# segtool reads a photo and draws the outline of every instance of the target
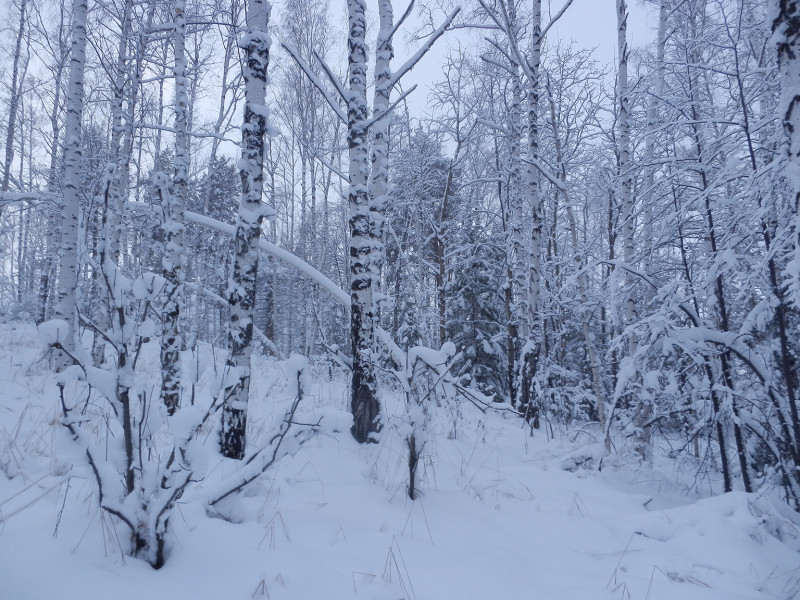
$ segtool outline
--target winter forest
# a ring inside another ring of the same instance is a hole
[[[430,520],[474,501],[515,529],[545,476],[598,486],[665,475],[673,489],[669,505],[723,514],[764,544],[755,554],[767,563],[741,597],[729,594],[737,567],[716,567],[718,574],[651,563],[639,581],[622,566],[632,542],[654,539],[646,523],[620,542],[595,591],[547,592],[547,598],[795,598],[800,589],[800,215],[800,0],[462,0],[346,0],[62,0],[6,0],[0,23],[0,328],[0,474],[0,557],[13,554],[15,523],[46,521],[42,540],[67,544],[52,556],[89,553],[88,561],[151,565],[133,574],[144,580],[191,556],[193,544],[216,545],[227,533],[181,543],[216,526],[244,532],[254,522],[273,552],[287,546],[282,569],[245,580],[241,597],[314,598],[293,576],[308,559],[288,532],[291,512],[316,493],[302,481],[333,489],[343,480],[341,518],[356,521],[372,511],[398,511],[407,521],[374,553],[386,555],[372,571],[347,562],[344,589],[328,598],[490,597],[451,594],[441,581],[424,589],[424,568],[409,569],[400,547],[413,527],[436,548]],[[612,60],[559,34],[559,24],[576,11],[613,16],[616,47]],[[589,489],[570,492],[565,511],[598,517]],[[652,485],[635,504],[643,523],[661,501]],[[629,8],[648,15],[650,29],[631,43]],[[357,534],[337,520],[328,533],[349,548]],[[502,456],[506,463],[479,485],[485,466]],[[0,583],[22,591],[23,578],[5,573]],[[666,520],[695,527],[695,521],[680,512]],[[506,598],[537,597],[510,585]],[[509,555],[525,554],[520,547],[496,541]],[[452,482],[458,500],[439,498]]]

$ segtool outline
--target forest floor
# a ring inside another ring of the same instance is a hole
[[[258,598],[305,600],[374,599],[378,600],[601,599],[735,600],[800,597],[800,533],[795,515],[777,500],[775,493],[710,495],[720,487],[708,464],[669,460],[667,449],[657,449],[655,461],[644,467],[622,448],[601,461],[591,434],[581,429],[528,432],[514,417],[481,412],[470,405],[431,407],[435,415],[420,465],[419,500],[407,498],[407,450],[398,420],[402,410],[387,399],[387,423],[379,444],[357,445],[349,434],[345,381],[318,371],[305,404],[304,420],[322,417],[329,427],[282,461],[226,510],[231,522],[207,514],[202,493],[235,465],[218,457],[212,432],[206,439],[205,478],[182,497],[170,521],[167,565],[157,571],[125,554],[127,530],[117,520],[98,510],[95,483],[60,422],[55,387],[32,324],[0,324],[0,596],[3,600],[98,599],[232,600]],[[254,440],[291,400],[284,362],[261,359],[255,372],[250,428]]]

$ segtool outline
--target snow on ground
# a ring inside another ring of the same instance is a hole
[[[97,509],[96,490],[58,421],[57,401],[33,326],[0,325],[0,596],[3,600],[90,599],[346,599],[407,600],[566,599],[759,599],[800,597],[800,544],[792,513],[769,497],[734,493],[702,499],[686,492],[695,474],[666,460],[649,469],[626,466],[622,456],[607,458],[601,472],[593,460],[574,466],[596,454],[584,435],[558,435],[550,441],[542,430],[530,438],[517,420],[463,406],[457,422],[444,406],[432,408],[442,432],[425,447],[420,500],[411,502],[405,492],[407,469],[404,443],[390,425],[379,444],[359,447],[348,433],[344,383],[319,372],[302,419],[324,418],[329,428],[283,461],[229,510],[239,524],[208,516],[200,499],[204,490],[236,466],[214,454],[215,435],[208,435],[208,472],[203,483],[185,495],[171,519],[170,557],[159,572],[123,553],[126,528]],[[251,425],[254,439],[291,399],[283,364],[263,360],[255,373]]]

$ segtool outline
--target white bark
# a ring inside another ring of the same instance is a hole
[[[510,109],[510,169],[508,197],[509,201],[509,235],[508,242],[510,259],[512,295],[513,299],[512,315],[515,338],[512,342],[517,345],[515,356],[519,356],[519,342],[528,334],[527,287],[527,254],[525,241],[524,212],[523,204],[524,200],[522,154],[523,125],[522,120],[522,78],[520,74],[520,65],[512,52],[511,75],[512,93]],[[509,28],[508,35],[516,40],[518,33],[516,9],[513,2],[509,2],[507,7]]]
[[[375,86],[372,111],[377,120],[371,128],[372,138],[371,178],[369,187],[370,235],[373,241],[370,256],[370,270],[372,278],[373,291],[377,292],[380,280],[380,274],[383,257],[383,241],[384,218],[388,196],[388,186],[389,164],[388,158],[389,142],[388,138],[390,97],[392,86],[390,63],[394,53],[392,43],[393,13],[391,0],[379,0],[379,12],[380,26],[376,42],[375,65]]]
[[[645,273],[650,274],[652,270],[653,225],[653,206],[655,202],[655,173],[657,169],[654,164],[655,150],[655,139],[658,126],[658,110],[664,86],[665,74],[665,63],[666,29],[668,10],[668,0],[660,0],[659,21],[656,43],[656,61],[650,100],[647,113],[647,130],[644,161],[645,167],[644,195],[645,227],[644,239],[646,256]],[[648,299],[652,299],[654,292],[653,286],[647,286]]]
[[[19,21],[12,70],[12,77],[9,104],[9,112],[6,135],[5,158],[1,192],[8,192],[14,153],[14,141],[16,126],[16,118],[19,104],[21,83],[19,79],[19,73],[21,58],[21,51],[27,15],[27,0],[21,0]]]
[[[122,3],[120,16],[121,22],[121,28],[118,46],[116,72],[112,83],[113,87],[112,115],[110,149],[112,158],[116,161],[114,177],[114,181],[111,187],[111,201],[107,217],[108,228],[111,235],[110,246],[111,257],[115,259],[119,251],[119,239],[122,216],[123,199],[121,193],[119,182],[119,178],[122,167],[122,160],[121,149],[124,130],[124,121],[125,83],[129,60],[127,50],[131,24],[131,0],[126,0]]]
[[[183,293],[184,231],[184,215],[188,183],[189,160],[187,127],[189,115],[189,102],[186,87],[186,73],[187,63],[185,51],[186,22],[185,13],[186,5],[185,0],[175,0],[173,30],[175,97],[175,145],[173,191],[163,198],[164,205],[164,254],[162,258],[163,271],[166,282],[164,291],[165,299],[162,315],[161,362],[162,377],[161,398],[170,414],[174,413],[178,406],[180,398],[180,356],[182,341],[180,326],[180,318]]]
[[[132,157],[135,123],[135,112],[137,107],[145,56],[154,14],[157,4],[153,1],[148,8],[146,23],[142,24],[136,40],[135,52],[133,56],[128,56],[127,47],[131,41],[126,34],[121,37],[118,55],[118,77],[115,87],[115,94],[114,119],[111,136],[117,135],[117,139],[112,138],[112,156],[116,156],[116,166],[112,191],[111,215],[113,220],[111,226],[111,252],[114,260],[119,260],[125,203],[128,199],[131,161]],[[132,30],[131,13],[132,7],[129,0],[125,5],[125,21],[128,31]]]
[[[514,405],[522,399],[520,371],[522,343],[528,332],[527,289],[528,285],[527,258],[523,220],[523,204],[524,198],[521,147],[523,127],[522,122],[522,83],[518,64],[512,62],[512,95],[510,109],[510,169],[508,191],[508,211],[507,250],[509,257],[509,280],[508,284],[511,288],[511,318],[507,326],[509,347],[508,351],[509,369],[512,379],[509,383],[511,394],[511,400]]]
[[[81,138],[82,134],[82,118],[84,99],[84,80],[86,37],[86,23],[88,8],[87,0],[74,0],[72,24],[72,46],[65,132],[63,195],[63,219],[59,252],[61,263],[54,317],[66,321],[69,325],[68,339],[60,341],[69,352],[75,348],[75,338],[77,330],[77,312],[76,299],[78,276],[78,244],[80,205],[80,196],[79,192],[82,154]],[[56,360],[56,369],[62,370],[73,363],[66,354],[58,352]]]
[[[633,174],[631,162],[630,137],[630,109],[627,66],[629,52],[626,38],[628,13],[626,0],[617,0],[618,66],[617,87],[616,91],[617,101],[618,151],[619,178],[623,233],[623,260],[632,270],[634,255],[634,223]],[[624,315],[625,325],[629,327],[636,321],[636,303],[633,292],[634,281],[630,270],[626,269],[624,279]],[[635,348],[636,342],[632,341],[628,348],[631,353]]]
[[[527,338],[523,348],[521,360],[522,380],[522,397],[526,413],[537,424],[538,414],[533,393],[541,343],[540,319],[538,313],[538,309],[542,263],[543,221],[538,172],[534,165],[539,159],[538,107],[540,95],[540,82],[542,35],[541,0],[532,0],[532,30],[530,46],[530,55],[526,71],[528,79],[528,119],[527,180],[529,201],[531,206],[531,228],[529,254],[529,268],[527,298]]]
[[[645,155],[644,208],[645,218],[644,229],[645,273],[650,274],[652,270],[653,232],[653,206],[655,202],[655,176],[656,168],[654,164],[655,150],[655,141],[658,125],[658,109],[663,90],[665,75],[664,63],[666,39],[666,29],[668,10],[668,0],[660,0],[659,23],[656,44],[656,62],[653,76],[652,93],[647,113],[647,131],[645,145]],[[651,429],[648,425],[654,413],[654,408],[650,399],[641,398],[634,416],[635,432],[637,449],[643,458],[647,459],[651,458]],[[635,307],[630,296],[627,300],[628,304],[627,324],[630,325]],[[626,252],[625,261],[631,267],[627,243],[633,244],[633,240],[627,238],[628,230],[625,229]],[[646,286],[647,299],[652,299],[655,292],[654,286]],[[630,277],[626,269],[626,292],[631,294]]]
[[[372,258],[375,244],[381,241],[374,239],[368,189],[368,181],[370,176],[368,126],[366,47],[366,0],[348,0],[349,48],[349,83],[347,91],[349,166],[349,189],[348,193],[350,244],[351,335],[353,366],[351,393],[351,409],[354,419],[352,432],[356,440],[363,443],[369,440],[371,434],[379,429],[379,405],[376,395],[376,376],[372,357],[374,342],[374,328],[376,320]]]

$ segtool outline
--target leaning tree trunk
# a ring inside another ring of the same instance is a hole
[[[230,350],[228,365],[235,377],[235,383],[225,390],[220,438],[220,448],[223,456],[241,460],[245,455],[247,412],[250,382],[253,327],[259,254],[258,245],[263,217],[275,214],[262,204],[263,175],[268,112],[266,105],[267,69],[269,62],[270,39],[268,30],[271,7],[265,0],[249,0],[247,12],[247,32],[240,44],[245,53],[242,69],[245,86],[245,103],[242,130],[242,158],[240,162],[242,189],[235,233],[235,254],[228,296],[230,315],[228,338]]]
[[[87,0],[75,0],[73,5],[71,61],[67,103],[64,161],[62,230],[59,250],[60,260],[60,272],[54,316],[67,322],[69,326],[67,338],[59,341],[68,352],[74,350],[77,326],[77,315],[76,294],[78,278],[78,246],[80,203],[79,189],[81,173],[82,151],[81,139],[82,135],[82,116],[84,100],[84,82],[86,35],[86,24],[88,8]],[[72,360],[66,353],[58,351],[56,355],[56,369],[60,371],[72,364]]]
[[[379,407],[375,369],[372,359],[374,341],[375,313],[373,286],[372,247],[375,242],[371,234],[372,217],[369,209],[368,180],[370,171],[369,158],[366,58],[365,32],[366,28],[366,0],[348,0],[349,46],[348,130],[349,162],[349,190],[348,195],[350,239],[351,334],[352,354],[351,410],[354,421],[351,431],[355,439],[361,443],[368,441],[371,434],[379,430]]]

